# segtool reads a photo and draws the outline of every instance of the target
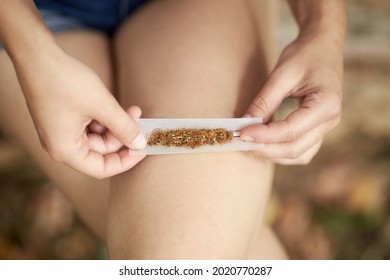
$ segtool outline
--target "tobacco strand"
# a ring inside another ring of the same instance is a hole
[[[195,129],[181,128],[183,129],[167,130],[163,130],[157,129],[153,130],[148,140],[148,145],[155,146],[184,147],[196,148],[205,145],[225,144],[231,142],[233,139],[233,132],[223,128],[211,129]]]

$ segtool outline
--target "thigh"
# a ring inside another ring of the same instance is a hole
[[[135,104],[142,108],[144,117],[240,117],[260,88],[266,77],[265,56],[257,39],[255,25],[246,1],[227,0],[223,1],[183,1],[167,0],[151,2],[125,23],[117,34],[115,45],[120,100],[124,106]],[[259,229],[272,178],[273,166],[268,162],[255,157],[248,153],[213,153],[209,154],[149,156],[130,171],[114,178],[111,183],[109,209],[108,244],[109,256],[113,258],[244,258],[252,239]]]
[[[146,117],[225,117],[230,116],[241,117],[255,93],[256,94],[267,74],[266,57],[257,38],[257,27],[250,11],[247,1],[208,1],[202,2],[191,0],[179,1],[170,0],[166,1],[153,1],[136,15],[128,20],[117,34],[116,47],[118,71],[118,80],[120,99],[123,105],[136,104],[141,106]]]
[[[0,51],[0,123],[2,128],[11,138],[20,143],[27,152],[31,156],[44,171],[61,189],[68,197],[75,207],[81,216],[100,238],[105,239],[106,213],[106,209],[108,194],[108,181],[99,181],[81,174],[62,164],[56,162],[42,149],[32,121],[30,116],[12,64],[5,51]],[[78,31],[80,32],[72,32],[62,33],[56,36],[58,44],[62,47],[71,55],[83,62],[96,71],[108,87],[112,87],[112,74],[107,39],[103,35],[96,33]]]

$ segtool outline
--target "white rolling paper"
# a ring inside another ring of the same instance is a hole
[[[236,132],[249,125],[262,124],[262,118],[224,118],[202,119],[155,119],[151,118],[149,119],[139,119],[137,122],[147,139],[154,129],[169,130],[185,128],[194,129],[211,129],[222,128]],[[205,145],[197,148],[183,147],[153,146],[147,145],[145,149],[141,150],[132,150],[129,155],[148,155],[169,154],[192,153],[219,152],[244,151],[255,150],[260,148],[264,145],[260,143],[248,142],[243,141],[238,137],[234,137],[233,141],[227,144]]]

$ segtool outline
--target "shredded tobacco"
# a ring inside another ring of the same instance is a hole
[[[181,128],[183,129],[169,130],[163,130],[157,129],[153,130],[148,140],[148,145],[154,146],[155,145],[159,146],[180,147],[185,147],[196,148],[205,145],[225,144],[231,142],[233,138],[233,132],[223,128],[211,129],[195,129]]]

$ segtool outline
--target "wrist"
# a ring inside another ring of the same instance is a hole
[[[11,58],[15,67],[15,68],[19,69],[36,71],[37,69],[41,69],[50,68],[50,65],[59,60],[66,53],[55,41],[54,36],[53,38],[47,37],[49,38],[37,38],[34,42],[34,46],[25,45],[19,48],[14,54]]]
[[[345,37],[346,29],[346,25],[344,20],[339,18],[339,19],[335,21],[330,19],[324,18],[314,18],[309,20],[308,20],[301,26],[299,31],[298,38],[302,39],[309,38],[323,38],[330,42],[334,42],[339,46],[343,48]]]
[[[293,13],[299,27],[299,33],[298,37],[302,39],[307,38],[322,37],[335,42],[339,45],[343,46],[346,30],[346,20],[344,4],[342,0],[320,0],[316,1],[308,0],[289,0]]]
[[[60,55],[63,51],[56,43],[54,37],[50,34],[34,34],[34,39],[25,38],[8,47],[7,51],[13,63],[16,68],[23,67],[21,68],[28,67],[31,65],[35,65],[38,63],[50,60]]]
[[[38,11],[35,6],[34,1],[18,0],[8,0],[3,3],[4,7],[0,11],[0,38],[4,47],[15,66],[20,65],[22,66],[38,58],[44,57],[47,54],[54,53],[60,49],[55,42],[54,36],[45,25]],[[15,17],[15,11],[17,11],[18,17]]]

